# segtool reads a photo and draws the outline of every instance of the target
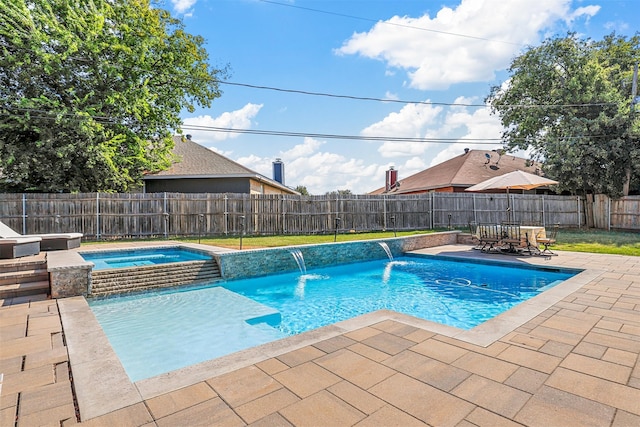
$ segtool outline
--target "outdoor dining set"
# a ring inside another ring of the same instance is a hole
[[[558,228],[558,224],[554,225],[548,233],[544,226],[529,225],[522,225],[518,223],[504,222],[500,224],[478,224],[472,221],[469,225],[471,235],[477,240],[477,246],[474,248],[486,253],[495,253],[517,255],[535,255],[550,256],[556,254],[549,248],[556,243]]]

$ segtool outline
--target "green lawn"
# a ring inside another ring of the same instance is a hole
[[[242,240],[242,249],[248,249],[311,244],[316,244],[362,240],[366,240],[388,238],[392,238],[396,235],[399,237],[436,232],[433,230],[407,231],[394,233],[393,231],[382,232],[333,234],[317,235],[288,235],[266,236],[245,236]],[[217,246],[234,249],[239,249],[240,245],[240,239],[238,235],[231,237],[209,237],[200,239],[200,243],[208,245]],[[179,241],[194,243],[198,242],[198,238],[180,238]]]
[[[640,232],[627,232],[596,230],[560,229],[557,238],[557,244],[553,246],[553,250],[565,250],[569,251],[640,256]],[[330,243],[335,241],[340,242],[394,237],[394,231],[385,232],[357,233],[341,233],[336,236],[332,234],[320,235],[294,235],[260,236],[256,237],[246,236],[242,238],[242,249],[248,249],[313,244]],[[199,241],[203,244],[234,249],[240,249],[240,239],[238,235],[231,237],[204,237]],[[444,230],[421,230],[423,231],[396,232],[397,237],[436,232]],[[198,243],[198,238],[178,238],[174,239],[185,242]],[[462,232],[468,232],[464,228]]]
[[[558,233],[557,239],[558,243],[554,247],[554,249],[581,252],[588,252],[595,253],[640,256],[640,232],[629,232],[594,230],[583,230],[573,229],[565,230],[561,229]]]

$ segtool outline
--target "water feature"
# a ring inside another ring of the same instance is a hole
[[[383,249],[387,255],[390,261],[393,261],[393,256],[389,247],[386,242],[378,242],[378,243]]]
[[[307,273],[306,268],[304,257],[302,253],[299,249],[292,249],[291,253],[298,266],[300,273],[304,275],[305,274]]]

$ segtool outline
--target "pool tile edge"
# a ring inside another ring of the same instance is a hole
[[[73,379],[73,384],[81,417],[83,421],[109,413],[143,401],[141,396],[130,380],[117,356],[84,297],[73,297],[58,300],[59,309],[67,346]]]

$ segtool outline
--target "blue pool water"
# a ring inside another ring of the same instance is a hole
[[[126,250],[102,251],[79,253],[87,261],[94,262],[94,270],[142,266],[149,265],[168,263],[211,259],[211,255],[176,247],[168,248],[157,248]]]
[[[135,381],[257,345],[347,319],[379,309],[389,309],[413,316],[465,329],[470,329],[574,275],[578,271],[519,268],[503,265],[455,261],[432,258],[405,256],[392,261],[381,260],[316,269],[305,274],[293,273],[226,282],[221,285],[170,290],[90,301],[90,305],[131,379]]]

